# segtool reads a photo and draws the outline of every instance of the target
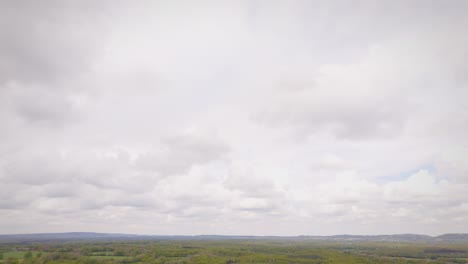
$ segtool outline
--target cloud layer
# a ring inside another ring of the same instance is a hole
[[[99,2],[47,1],[38,5],[28,1],[3,1],[0,5],[0,184],[0,233],[87,231],[159,234],[246,234],[261,235],[423,233],[467,232],[468,210],[468,141],[468,78],[468,39],[466,35],[468,5],[463,1],[380,1],[205,1],[194,3],[186,1]]]

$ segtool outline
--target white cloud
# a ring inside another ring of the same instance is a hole
[[[196,4],[180,1],[127,3],[103,2],[96,4],[53,1],[37,6],[27,2],[7,1],[0,4],[0,186],[0,233],[66,231],[73,225],[79,231],[128,232],[159,234],[191,234],[210,233],[287,235],[302,234],[371,233],[419,233],[468,232],[464,223],[468,217],[466,201],[467,167],[467,69],[466,6],[465,2],[339,1],[308,2],[262,1],[204,1]]]

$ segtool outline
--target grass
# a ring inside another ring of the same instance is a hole
[[[24,257],[24,255],[29,251],[10,251],[8,252],[4,252],[3,254],[3,258],[6,259],[11,257],[19,259],[23,259]],[[32,255],[32,257],[36,257],[37,255],[41,253],[42,255],[46,255],[47,253],[48,252],[31,251]]]

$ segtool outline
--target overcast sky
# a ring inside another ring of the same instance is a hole
[[[0,0],[0,233],[21,233],[83,231],[155,234],[310,235],[420,233],[434,235],[450,232],[468,232],[468,1],[288,1],[255,0],[218,1],[32,1]]]

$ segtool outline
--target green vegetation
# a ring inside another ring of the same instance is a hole
[[[163,263],[167,264],[210,263],[228,264],[245,263],[282,263],[287,264],[298,263],[314,263],[318,264],[339,263],[445,263],[468,263],[468,244],[431,244],[419,243],[343,242],[317,241],[294,239],[280,239],[256,240],[196,240],[126,241],[90,242],[71,242],[55,243],[51,242],[37,243],[0,244],[0,263],[36,264],[75,263],[91,264],[98,263],[120,263],[124,264],[135,263]]]

